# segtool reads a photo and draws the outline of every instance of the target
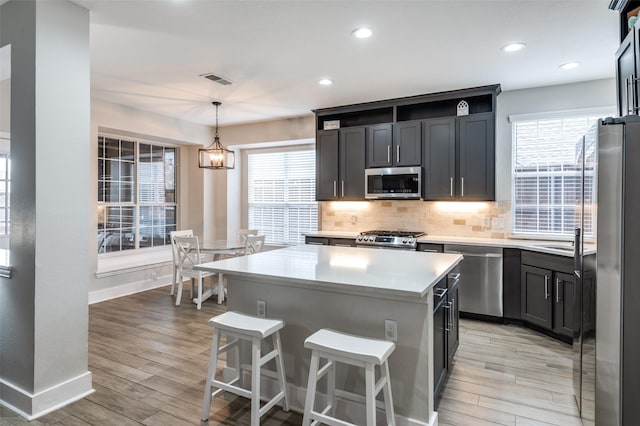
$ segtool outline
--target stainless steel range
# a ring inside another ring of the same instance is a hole
[[[356,237],[356,245],[364,247],[391,248],[400,249],[415,250],[417,246],[417,238],[426,234],[423,232],[394,231],[375,230],[362,232]]]

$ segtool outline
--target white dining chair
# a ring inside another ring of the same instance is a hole
[[[236,255],[241,256],[247,254],[247,240],[249,236],[257,235],[259,230],[255,229],[239,229],[238,232],[237,237],[238,235],[238,241],[242,242],[244,244],[244,248],[236,252]]]
[[[215,273],[196,270],[193,267],[203,262],[200,251],[198,236],[184,236],[182,237],[176,236],[174,237],[178,251],[179,267],[179,271],[178,288],[176,296],[176,306],[180,304],[183,286],[183,282],[184,278],[190,278],[193,286],[193,282],[197,280],[197,297],[195,300],[197,305],[197,309],[200,310],[202,301],[203,285],[204,278],[215,275]]]
[[[175,292],[175,288],[178,283],[179,277],[179,254],[177,246],[174,237],[189,237],[193,236],[193,230],[189,229],[184,230],[178,230],[170,232],[170,239],[171,243],[173,264],[172,269],[173,272],[172,277],[172,284],[170,294],[173,296]],[[193,284],[192,282],[191,291],[191,298],[193,298]]]
[[[245,255],[254,254],[263,251],[265,243],[265,235],[248,235],[245,246]]]

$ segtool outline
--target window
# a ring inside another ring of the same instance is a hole
[[[579,212],[577,208],[582,190],[582,137],[598,118],[614,114],[613,110],[602,109],[578,112],[554,113],[512,117],[513,164],[513,225],[512,234],[523,235],[561,237],[572,237]],[[595,143],[592,139],[586,143],[584,151],[586,160],[584,169],[585,227],[584,232],[586,236],[594,236],[594,218],[592,214],[594,201],[594,172]]]
[[[273,152],[248,152],[248,227],[266,235],[266,241],[270,244],[304,244],[303,233],[317,231],[317,203],[315,199],[315,150],[310,149]]]
[[[98,145],[98,253],[162,246],[170,244],[169,232],[176,229],[176,148],[147,143],[104,136],[99,136]]]

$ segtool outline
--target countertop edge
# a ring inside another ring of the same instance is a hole
[[[548,240],[508,239],[501,239],[483,238],[450,236],[428,235],[417,239],[417,243],[446,244],[454,244],[478,246],[488,246],[526,250],[566,257],[573,257],[573,252],[569,251],[542,247],[545,245],[562,244],[563,242]],[[319,231],[312,233],[306,233],[302,235],[311,237],[332,238],[356,238],[359,232],[334,231]],[[584,251],[584,255],[596,254],[595,245],[588,245]]]

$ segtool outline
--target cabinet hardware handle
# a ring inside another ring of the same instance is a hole
[[[337,182],[335,179],[333,182],[333,196],[336,197],[337,197]]]
[[[630,113],[630,109],[629,94],[630,94],[629,87],[629,77],[625,78],[625,98],[627,111],[625,112],[628,114]]]
[[[440,251],[436,249],[423,249],[419,251],[427,252],[438,253],[440,252]]]
[[[435,295],[439,298],[443,298],[447,293],[448,289],[435,289],[434,291]],[[440,291],[439,293],[437,292]]]
[[[391,147],[389,144],[387,147],[387,162],[390,163],[391,163]]]
[[[464,197],[464,177],[461,177],[461,197]]]
[[[556,296],[556,303],[559,303],[560,301],[560,293],[559,289],[560,285],[560,278],[556,278],[555,286]]]
[[[342,195],[340,196],[344,197],[345,196],[344,185],[344,180],[342,180],[341,183],[341,193]]]
[[[454,196],[453,191],[453,177],[450,177],[450,196],[452,197]]]
[[[326,244],[318,242],[309,242],[305,244],[312,245],[326,245]]]
[[[396,149],[397,153],[396,153],[397,158],[396,162],[399,163],[400,161],[400,145],[397,145],[397,151]]]
[[[333,244],[333,246],[338,247],[352,247],[352,245],[348,244]]]
[[[450,324],[451,314],[451,302],[448,302],[447,304],[442,307],[447,310],[448,310],[448,314],[446,323],[445,327],[445,331],[449,332],[450,334],[451,330]]]
[[[454,309],[455,305],[455,299],[452,299],[452,301],[448,302],[450,306],[449,314],[450,318],[450,327],[452,329],[448,331],[454,331],[453,328],[454,327],[455,327]]]
[[[548,291],[548,286],[549,278],[546,274],[545,277],[545,281],[544,285],[545,285],[544,289],[545,295],[545,300],[547,300],[549,296]]]

